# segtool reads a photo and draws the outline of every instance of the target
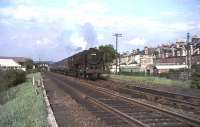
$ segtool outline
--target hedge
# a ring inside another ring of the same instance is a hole
[[[2,71],[1,69],[0,74],[0,92],[3,91],[7,90],[9,88],[17,85],[25,81],[26,79],[26,73],[24,71],[18,70],[10,70]]]

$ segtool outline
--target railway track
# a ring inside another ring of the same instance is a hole
[[[197,127],[200,125],[200,121],[198,120],[192,119],[182,115],[169,111],[165,109],[162,109],[152,105],[150,105],[140,101],[120,95],[119,94],[115,92],[101,87],[97,87],[93,85],[85,84],[81,83],[76,80],[70,79],[70,80],[63,76],[55,74],[50,74],[49,76],[59,84],[59,85],[68,90],[69,93],[77,99],[84,105],[85,105],[88,110],[96,114],[96,116],[103,120],[109,125],[113,126],[114,127],[127,127],[131,126],[150,127],[172,127],[172,126],[176,127],[180,126],[181,127]]]
[[[182,110],[183,111],[194,114],[199,115],[200,115],[200,97],[186,95],[169,92],[158,90],[153,89],[140,86],[127,85],[126,87],[120,87],[125,85],[112,81],[105,81],[101,80],[96,82],[88,81],[88,82],[93,84],[96,85],[100,84],[104,84],[104,87],[108,88],[108,87],[112,85],[112,84],[116,86],[118,84],[119,87],[113,89],[116,91],[125,94],[131,95],[131,97],[138,98],[140,98],[156,102],[156,103],[160,103],[160,104],[169,106],[177,109],[177,108]]]

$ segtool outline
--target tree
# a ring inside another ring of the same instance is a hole
[[[25,66],[27,70],[29,70],[33,69],[33,66],[34,64],[32,59],[27,59],[23,65],[24,66]]]
[[[106,64],[113,62],[113,61],[115,58],[115,52],[116,52],[114,48],[113,49],[113,45],[109,44],[107,45],[103,45],[99,46],[99,50],[103,52],[104,52],[104,59]]]
[[[113,46],[114,45],[109,44],[107,45],[103,45],[99,46],[99,50],[103,52],[104,52],[104,56],[105,70],[109,72],[111,70],[109,68],[110,64],[110,62],[111,64],[116,57],[115,54],[116,52]]]

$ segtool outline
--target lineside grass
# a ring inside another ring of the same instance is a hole
[[[15,97],[9,100],[5,103],[2,105],[0,105],[0,127],[46,127],[48,126],[47,119],[47,113],[46,109],[45,104],[43,101],[43,96],[41,91],[39,89],[39,93],[37,96],[32,85],[32,76],[34,76],[36,80],[39,79],[40,75],[40,73],[35,73],[37,74],[29,74],[26,82],[19,85],[15,87],[9,89],[6,93],[7,93],[5,96],[13,95],[11,94],[14,90],[15,92]]]
[[[182,89],[186,89],[190,88],[190,81],[183,81],[173,80],[165,78],[150,76],[135,76],[119,75],[110,75],[111,79],[126,81],[127,81],[140,84],[147,85],[151,84],[154,85],[172,86]]]

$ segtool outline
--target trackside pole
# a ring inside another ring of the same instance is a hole
[[[35,83],[35,80],[33,75],[32,80],[32,84],[34,87]]]

